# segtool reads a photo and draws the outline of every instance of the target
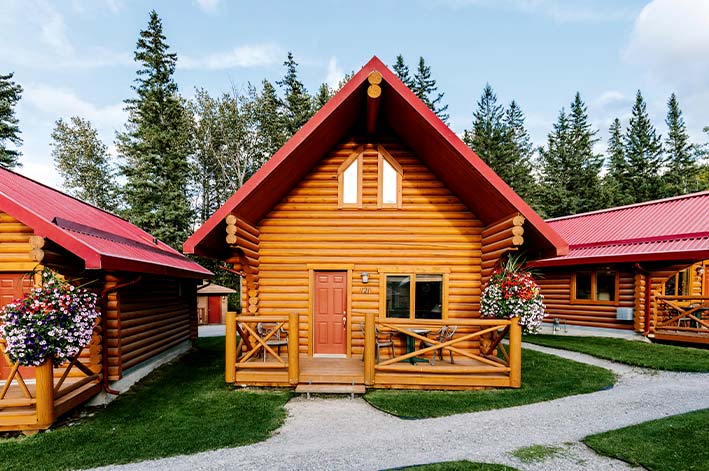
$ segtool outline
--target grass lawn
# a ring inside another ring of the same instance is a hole
[[[616,377],[609,370],[564,359],[559,357],[525,349],[522,356],[522,387],[518,389],[497,389],[470,391],[416,391],[376,390],[368,392],[364,397],[373,406],[397,416],[412,418],[436,417],[462,413],[502,408],[544,401],[577,394],[588,393],[612,386]]]
[[[397,471],[401,470],[404,471],[517,471],[516,468],[512,468],[504,465],[493,464],[473,462],[463,460],[461,461],[456,461],[444,462],[420,465],[402,468],[396,468]]]
[[[525,335],[523,341],[549,347],[564,349],[584,353],[620,363],[653,369],[686,372],[709,372],[709,350],[686,347],[682,347],[619,339],[615,338],[554,335]]]
[[[699,411],[670,417],[586,437],[583,441],[598,453],[625,461],[652,471],[709,471],[709,449],[706,445],[709,441],[709,409]]]
[[[284,391],[235,391],[223,381],[224,336],[198,339],[197,349],[174,363],[163,367],[94,415],[71,426],[65,426],[29,437],[0,439],[0,468],[7,471],[36,469],[47,470],[59,470],[94,467],[197,452],[224,447],[242,445],[264,440],[283,423],[286,413],[283,406],[291,398],[291,393]]]

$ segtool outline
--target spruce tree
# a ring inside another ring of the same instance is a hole
[[[263,80],[261,94],[256,96],[254,111],[256,120],[260,129],[261,141],[261,150],[269,159],[284,144],[288,136],[281,102],[278,97],[275,87],[267,80]]]
[[[598,131],[593,129],[588,120],[587,108],[577,91],[570,108],[570,137],[572,145],[571,166],[573,182],[573,191],[576,191],[580,199],[579,206],[575,211],[584,212],[600,209],[604,204],[599,174],[603,165],[603,157],[594,152],[593,147],[599,140],[596,136]]]
[[[97,131],[88,120],[75,116],[70,118],[70,122],[65,122],[62,118],[57,121],[51,136],[52,155],[54,159],[56,169],[63,179],[63,185],[69,193],[84,201],[109,211],[115,211],[117,207],[117,190],[114,180],[114,171],[110,163],[110,157],[107,151],[107,147],[100,139]]]
[[[327,83],[322,83],[313,99],[313,103],[312,107],[313,109],[313,113],[317,112],[321,108],[332,98],[333,92]]]
[[[471,130],[465,130],[463,140],[472,150],[496,172],[500,174],[504,172],[502,158],[503,148],[505,137],[505,127],[503,123],[503,109],[497,102],[497,98],[491,86],[487,83],[478,101],[476,110],[473,114],[473,126]]]
[[[667,168],[663,178],[664,182],[664,196],[674,196],[693,192],[699,190],[699,167],[696,160],[697,152],[694,145],[690,143],[685,124],[676,95],[672,93],[667,103],[668,109],[665,122],[668,128],[668,132],[665,142],[665,153],[667,157]]]
[[[629,124],[624,137],[625,152],[628,169],[628,177],[630,192],[629,196],[632,204],[655,199],[662,197],[662,192],[660,172],[664,162],[663,158],[661,138],[656,132],[647,112],[645,102],[640,91],[638,89]]]
[[[608,171],[603,180],[604,193],[605,197],[605,207],[618,206],[628,204],[632,201],[630,188],[630,184],[628,178],[628,167],[626,162],[621,123],[619,119],[615,118],[609,129],[609,135],[607,147],[608,163]]]
[[[7,142],[11,143],[15,146],[21,146],[22,140],[19,135],[20,131],[14,109],[15,106],[20,99],[23,90],[21,86],[12,81],[14,73],[10,73],[6,75],[0,74],[0,166],[4,168],[13,168],[22,165],[17,161],[21,154],[18,150],[7,148]]]
[[[135,224],[177,249],[190,233],[192,222],[192,213],[188,196],[190,140],[190,120],[173,78],[177,59],[176,54],[170,52],[163,31],[162,22],[155,11],[151,11],[147,29],[140,32],[134,57],[140,67],[133,88],[137,97],[125,100],[128,119],[125,131],[117,135],[118,151],[125,162],[120,169],[126,180],[123,192],[126,206],[126,216]]]
[[[502,122],[504,135],[503,146],[503,153],[504,159],[498,174],[508,184],[524,199],[533,206],[537,206],[534,200],[535,190],[535,184],[532,174],[532,167],[531,160],[533,151],[530,137],[524,125],[524,114],[514,99],[505,111]]]
[[[312,107],[311,98],[302,82],[298,79],[297,68],[298,64],[294,60],[292,52],[288,52],[287,60],[282,64],[286,67],[286,74],[282,80],[275,82],[283,89],[284,99],[283,104],[285,129],[288,137],[294,135],[310,118],[314,113]]]
[[[442,101],[444,93],[439,93],[436,84],[436,80],[431,77],[431,73],[430,66],[426,65],[424,58],[420,57],[417,70],[413,78],[411,89],[443,122],[447,122],[449,116],[446,112],[449,105],[442,105]]]
[[[414,82],[410,74],[410,71],[408,67],[405,63],[403,56],[401,54],[397,55],[395,64],[393,65],[393,69],[396,75],[409,89],[413,89],[414,85]]]

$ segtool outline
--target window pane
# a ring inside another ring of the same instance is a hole
[[[676,294],[676,279],[677,277],[678,276],[674,275],[668,279],[665,283],[665,295],[671,296],[675,296]]]
[[[397,172],[389,163],[386,159],[382,159],[383,169],[382,194],[382,204],[397,204]]]
[[[358,192],[358,161],[356,158],[345,171],[343,181],[343,203],[348,204],[355,204],[359,201],[357,200]]]
[[[403,318],[410,318],[410,276],[387,276],[386,286],[386,317]]]
[[[615,287],[616,276],[616,272],[597,272],[596,287],[596,300],[601,301],[615,301],[616,285]]]
[[[415,318],[420,319],[442,319],[442,299],[443,279],[443,275],[416,275],[415,298]]]
[[[576,286],[575,299],[584,300],[591,300],[591,272],[578,272],[576,275]]]
[[[690,294],[689,290],[690,286],[689,279],[689,268],[679,272],[677,276],[677,296],[689,296]]]

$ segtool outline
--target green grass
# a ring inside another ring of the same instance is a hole
[[[563,452],[563,448],[559,447],[538,445],[533,445],[526,447],[520,448],[510,453],[513,456],[525,463],[540,462],[557,455]]]
[[[0,439],[0,468],[7,471],[32,469],[57,470],[95,467],[103,465],[124,463],[181,454],[189,454],[222,447],[243,445],[267,439],[283,422],[286,415],[284,405],[292,395],[289,391],[237,391],[223,382],[223,359],[224,337],[198,339],[196,351],[189,353],[174,363],[161,368],[102,410],[72,426],[65,426],[29,437]]]
[[[463,460],[461,461],[456,461],[444,462],[420,465],[402,468],[396,468],[397,471],[401,470],[404,471],[517,471],[516,468],[512,468],[504,465],[493,464],[473,462]]]
[[[625,461],[652,471],[709,471],[709,426],[709,409],[670,417],[586,437],[583,441],[598,453]]]
[[[461,413],[503,408],[544,401],[577,394],[588,393],[612,386],[615,380],[614,374],[605,369],[572,361],[530,350],[524,350],[522,357],[522,387],[518,389],[495,389],[471,391],[415,391],[375,390],[367,393],[364,397],[371,405],[394,415],[410,418],[438,417]]]
[[[629,365],[653,369],[686,372],[709,372],[709,350],[657,344],[613,338],[552,335],[526,335],[523,340],[527,342],[549,347],[570,350]]]

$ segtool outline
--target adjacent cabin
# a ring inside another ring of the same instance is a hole
[[[228,308],[228,299],[229,295],[236,294],[236,290],[220,285],[210,283],[197,288],[197,301],[198,319],[200,325],[215,324],[224,324],[226,319],[226,315]]]
[[[480,318],[479,302],[481,287],[502,255],[518,249],[535,258],[565,255],[566,243],[377,58],[372,59],[184,244],[184,251],[223,261],[242,273],[243,314],[227,316],[227,381],[241,385],[301,386],[319,383],[393,387],[449,389],[520,385],[520,331],[516,321]],[[498,340],[510,331],[510,352]]]
[[[573,325],[632,330],[659,340],[709,344],[709,192],[692,194],[548,220],[548,224],[569,243],[569,253],[563,256],[542,259],[532,263],[544,274],[539,281],[544,296],[550,323],[556,320]]]
[[[210,272],[144,231],[121,218],[8,170],[0,169],[0,306],[24,295],[37,282],[31,272],[44,268],[52,269],[69,281],[87,288],[100,297],[102,315],[93,340],[74,363],[57,368],[14,368],[5,355],[0,355],[0,430],[35,430],[49,427],[55,418],[104,390],[125,387],[121,380],[149,369],[151,365],[188,349],[197,334],[196,288]],[[0,353],[4,343],[0,338]]]

